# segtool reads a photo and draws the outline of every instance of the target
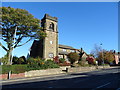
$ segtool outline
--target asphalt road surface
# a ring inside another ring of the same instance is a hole
[[[8,82],[2,83],[2,87],[3,89],[10,88],[89,88],[93,90],[95,90],[103,88],[113,88],[115,90],[120,90],[120,68],[116,67],[118,68],[106,69],[96,71],[81,73],[77,72],[79,73],[69,73],[65,75],[59,76],[53,76],[44,78],[40,78],[29,80],[20,81]]]

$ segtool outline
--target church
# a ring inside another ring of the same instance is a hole
[[[64,45],[58,44],[58,21],[57,17],[53,17],[47,14],[45,14],[43,18],[41,20],[41,27],[43,27],[43,31],[45,31],[47,35],[48,36],[43,39],[39,40],[34,40],[33,44],[32,44],[30,53],[30,57],[34,57],[34,58],[39,56],[40,58],[47,59],[52,59],[57,56],[59,56],[59,58],[63,58],[67,60],[68,60],[67,55],[71,52],[75,52],[79,54],[79,56],[82,52],[82,57],[86,57],[85,58],[88,56],[84,51],[81,47],[81,49],[77,49],[67,45]]]

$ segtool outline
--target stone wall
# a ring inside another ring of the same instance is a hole
[[[77,67],[75,68],[70,68],[69,67],[68,72],[80,72],[87,71],[91,71],[96,69],[96,67]]]
[[[106,69],[104,68],[110,68],[110,66],[103,66],[105,67],[101,66],[97,66],[99,67],[93,66],[91,67],[78,67],[70,68],[69,67],[68,72],[84,72],[96,70],[97,68],[100,69],[104,69],[102,68]]]
[[[74,72],[85,72],[95,70],[98,68],[96,66],[88,67],[77,67],[71,68],[68,66],[64,67],[66,66],[54,69],[38,70],[36,70],[25,72],[25,77],[31,77],[36,76],[49,75],[58,74],[62,73],[66,73],[66,71],[67,73],[66,68],[68,68],[68,73],[71,72],[69,73]],[[103,69],[103,66],[98,66],[99,69]],[[104,66],[104,68],[108,68],[111,66]]]
[[[39,70],[34,70],[26,72],[25,73],[25,77],[29,77],[38,76],[47,75],[51,75],[55,74],[66,73],[64,72],[63,72],[61,68],[55,68],[57,69],[53,69]]]
[[[34,70],[23,73],[15,74],[11,74],[10,78],[12,79],[17,78],[31,77],[40,76],[48,75],[59,74],[66,73],[66,71],[67,73],[66,68],[68,68],[68,73],[82,72],[93,71],[91,70],[96,70],[96,67],[95,66],[89,67],[76,67],[72,68],[69,66],[63,66],[63,67],[51,69],[41,70]],[[4,79],[8,79],[8,74],[4,74],[0,75],[0,80]],[[98,66],[98,69],[103,69],[103,66]],[[104,68],[110,68],[110,66],[104,66]]]

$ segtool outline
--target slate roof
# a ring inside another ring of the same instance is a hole
[[[64,45],[59,44],[59,48],[71,49],[76,49],[70,46]]]
[[[59,51],[59,54],[63,54],[67,55],[68,53],[69,52]]]

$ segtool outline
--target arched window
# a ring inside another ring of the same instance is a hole
[[[50,29],[54,30],[54,24],[52,23],[50,23],[49,28]]]

